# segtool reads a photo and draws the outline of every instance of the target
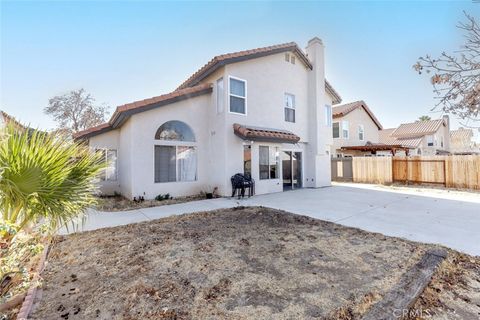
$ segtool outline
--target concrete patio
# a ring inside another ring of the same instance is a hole
[[[472,255],[480,255],[480,194],[443,190],[416,188],[399,188],[359,184],[336,184],[331,187],[319,189],[305,189],[258,196],[241,200],[226,198],[213,199],[120,212],[101,212],[91,211],[82,230],[90,230],[156,219],[178,214],[234,207],[239,205],[248,206],[263,206],[287,211],[387,235],[400,237],[415,241],[441,244]]]

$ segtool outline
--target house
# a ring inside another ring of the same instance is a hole
[[[173,92],[152,98],[134,102],[117,107],[109,122],[78,133],[74,138],[86,140],[91,148],[97,149],[104,154],[109,166],[102,177],[101,188],[104,193],[118,192],[129,198],[140,196],[150,199],[160,194],[168,193],[174,196],[189,195],[218,188],[218,194],[226,196],[231,195],[231,177],[237,173],[250,174],[255,180],[256,194],[268,193],[303,187],[320,187],[330,185],[330,151],[332,143],[331,106],[341,102],[340,96],[325,79],[324,45],[318,37],[309,41],[305,52],[294,42],[216,56],[191,76]]]
[[[472,129],[467,129],[462,127],[457,130],[450,131],[450,152],[454,154],[471,154],[480,153],[480,145],[474,141],[474,133]]]
[[[0,128],[2,128],[10,124],[14,125],[16,128],[20,129],[24,129],[27,128],[15,119],[15,118],[4,111],[0,110]]]
[[[368,106],[364,101],[356,101],[354,102],[336,106],[332,108],[333,117],[332,130],[333,144],[332,157],[368,155],[372,154],[373,150],[360,150],[356,147],[374,145],[379,143],[379,131],[383,129],[382,125]]]
[[[450,148],[449,117],[444,115],[441,119],[414,122],[402,124],[398,128],[384,129],[379,133],[380,143],[388,145],[398,145],[408,148],[407,154],[412,155],[436,155],[449,153]]]

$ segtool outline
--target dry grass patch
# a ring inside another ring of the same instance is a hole
[[[43,295],[35,309],[31,319],[283,319],[357,319],[387,292],[410,267],[416,263],[428,247],[424,245],[367,232],[277,210],[259,207],[251,208],[238,208],[171,217],[154,221],[81,233],[59,238],[51,253],[48,265],[44,273]]]

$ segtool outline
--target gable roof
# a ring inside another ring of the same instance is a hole
[[[203,94],[212,92],[212,83],[198,84],[201,81],[224,65],[270,55],[283,52],[291,52],[295,53],[308,69],[312,69],[313,67],[309,59],[298,46],[295,42],[290,42],[282,44],[220,55],[215,57],[191,76],[174,91],[166,94],[122,105],[117,107],[110,120],[106,123],[93,127],[87,129],[74,134],[74,139],[85,139],[108,131],[119,127],[133,114],[149,110],[164,105]],[[325,89],[333,98],[333,104],[340,103],[342,99],[332,86],[325,79]]]
[[[361,101],[357,101],[337,106],[333,107],[332,110],[332,114],[333,118],[337,118],[342,117],[359,108],[363,108],[378,128],[380,130],[384,129],[383,128],[380,122],[373,113],[367,105],[363,100],[359,100]]]
[[[77,139],[83,138],[84,139],[100,134],[119,127],[132,115],[138,113],[150,110],[164,105],[198,96],[212,91],[212,84],[208,83],[175,91],[162,95],[122,105],[117,107],[111,118],[108,122],[87,129],[74,134],[74,138]]]
[[[391,136],[396,137],[404,137],[402,138],[411,137],[417,137],[435,133],[440,127],[444,123],[444,119],[436,119],[438,120],[420,121],[409,123],[402,124],[391,133]]]
[[[308,58],[295,42],[287,43],[264,47],[236,52],[224,54],[216,56],[198,70],[193,74],[176,89],[179,90],[197,84],[220,68],[228,64],[257,58],[284,52],[292,52],[297,55],[300,60],[310,71],[313,67]],[[335,90],[327,80],[325,80],[325,90],[333,97],[333,104],[341,103],[341,97]]]

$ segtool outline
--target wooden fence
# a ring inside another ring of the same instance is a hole
[[[395,157],[354,157],[352,165],[353,167],[353,181],[367,183],[389,184],[393,182],[431,184],[437,184],[452,188],[480,189],[480,155],[463,155],[461,156],[431,156]]]
[[[392,161],[391,157],[353,157],[353,181],[356,182],[370,183],[383,184],[388,184],[392,183]]]

